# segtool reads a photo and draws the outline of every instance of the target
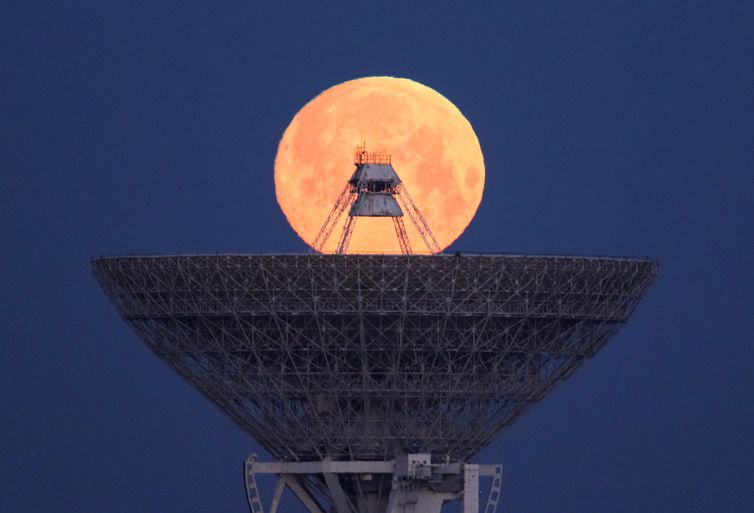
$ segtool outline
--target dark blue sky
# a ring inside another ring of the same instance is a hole
[[[732,1],[525,2],[394,4],[315,3],[193,2],[64,2],[4,1],[0,15],[0,258],[2,282],[0,325],[0,508],[3,512],[245,512],[240,463],[250,451],[262,453],[254,441],[151,354],[121,322],[90,274],[89,257],[113,253],[306,251],[275,203],[272,168],[277,143],[290,119],[306,101],[333,84],[365,75],[404,76],[433,87],[454,102],[477,130],[487,165],[486,193],[474,222],[450,250],[650,256],[661,260],[662,274],[625,329],[598,355],[480,455],[480,461],[505,464],[503,511],[560,512],[750,512],[754,501],[754,227],[754,3]]]

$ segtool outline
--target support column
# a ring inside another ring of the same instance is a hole
[[[479,513],[479,464],[463,464],[463,490],[462,513]]]

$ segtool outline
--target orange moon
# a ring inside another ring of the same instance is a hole
[[[275,159],[274,174],[277,200],[292,228],[308,245],[312,245],[340,193],[355,170],[353,160],[357,144],[366,143],[367,151],[383,151],[392,155],[392,164],[442,249],[450,245],[468,226],[481,201],[485,176],[484,161],[480,145],[472,126],[455,105],[433,89],[408,79],[388,77],[366,77],[345,82],[327,89],[309,102],[297,113],[283,134]],[[358,217],[347,253],[401,254],[400,247],[390,218]],[[419,233],[405,214],[406,230],[414,253],[429,253]],[[335,253],[346,219],[346,211],[323,248],[323,253]]]

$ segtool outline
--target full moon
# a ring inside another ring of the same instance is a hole
[[[468,226],[481,201],[485,176],[484,160],[479,142],[471,125],[455,105],[435,90],[409,79],[388,77],[368,77],[348,81],[329,88],[307,103],[295,116],[285,131],[279,144],[274,166],[276,197],[289,223],[298,235],[311,246],[355,168],[353,159],[357,144],[366,143],[367,151],[383,151],[392,155],[392,164],[442,249],[450,245]],[[358,217],[347,253],[401,254],[393,224],[389,218],[372,218]],[[419,233],[405,215],[406,231],[414,253],[428,253]],[[323,248],[324,253],[335,253],[347,211]]]

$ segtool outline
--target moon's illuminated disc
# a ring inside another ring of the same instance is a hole
[[[291,226],[307,244],[312,245],[340,193],[355,170],[353,159],[357,144],[366,143],[368,151],[384,151],[392,155],[392,164],[441,247],[446,248],[463,232],[475,214],[482,197],[485,174],[483,157],[478,140],[469,122],[451,102],[433,89],[408,79],[385,77],[368,77],[350,81],[331,87],[305,105],[294,117],[280,141],[275,161],[275,183],[277,199]],[[401,253],[391,218],[374,218],[358,217],[348,249],[349,253]],[[403,217],[413,253],[429,252],[408,217]],[[324,247],[323,252],[335,252],[348,213],[345,213]]]

